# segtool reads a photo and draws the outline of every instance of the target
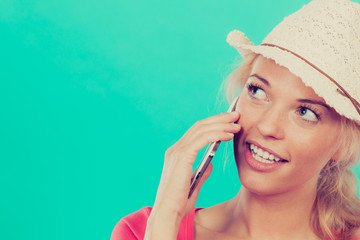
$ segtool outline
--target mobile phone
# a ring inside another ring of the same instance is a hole
[[[205,152],[205,153],[199,165],[195,170],[192,175],[190,189],[188,197],[189,199],[198,184],[200,180],[215,154],[221,141],[211,142],[210,144]],[[227,112],[231,112],[236,110],[236,104],[239,97],[237,96],[233,101],[229,108]]]

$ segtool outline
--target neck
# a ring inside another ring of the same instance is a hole
[[[240,235],[244,236],[248,239],[316,239],[315,235],[310,224],[311,214],[316,195],[316,183],[307,183],[315,186],[310,188],[308,186],[300,187],[295,190],[284,193],[271,195],[262,195],[253,193],[244,187],[241,188],[237,196],[229,202],[229,206],[232,211],[230,222],[232,222],[233,231]]]

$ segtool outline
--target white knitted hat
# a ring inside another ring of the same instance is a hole
[[[228,34],[227,41],[231,46],[235,47],[243,57],[252,52],[263,55],[264,57],[272,59],[278,64],[287,68],[295,75],[301,78],[305,85],[313,88],[316,93],[325,100],[327,104],[335,109],[339,114],[356,121],[360,124],[360,8],[360,4],[345,0],[314,0],[298,11],[287,17],[272,30],[259,46],[254,46],[242,32],[235,30]]]

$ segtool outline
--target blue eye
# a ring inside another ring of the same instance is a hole
[[[268,99],[267,98],[266,94],[263,89],[258,86],[255,85],[251,83],[247,85],[248,91],[251,97],[253,97],[257,99],[264,100]]]
[[[312,122],[316,122],[320,120],[320,116],[315,111],[310,109],[309,107],[305,106],[300,106],[298,110],[298,113],[304,120]]]

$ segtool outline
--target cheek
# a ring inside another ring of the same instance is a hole
[[[293,143],[300,147],[304,150],[301,152],[305,155],[318,156],[322,158],[330,158],[334,151],[336,147],[337,143],[337,136],[334,132],[327,128],[321,127],[312,131],[307,131],[300,128],[295,128],[295,126],[293,131],[286,131],[288,132],[287,136],[289,139],[293,139]]]
[[[260,117],[259,114],[260,114],[259,110],[255,108],[249,103],[246,91],[245,89],[240,96],[235,110],[239,112],[241,116],[239,122],[240,125],[244,128],[257,122]]]
[[[327,135],[330,132],[323,130],[325,131],[317,131],[313,134],[303,134],[298,131],[289,131],[287,136],[290,141],[289,141],[287,145],[289,149],[294,149],[290,153],[292,158],[294,159],[293,163],[295,164],[299,174],[305,174],[303,175],[314,174],[319,173],[321,170],[332,157],[334,153],[336,144],[336,137]]]
[[[249,104],[246,94],[246,92],[243,92],[240,96],[237,104],[236,109],[240,114],[240,118],[238,122],[241,127],[241,131],[237,134],[235,134],[234,141],[233,143],[235,158],[237,165],[238,165],[240,161],[240,157],[244,156],[245,152],[246,145],[244,144],[245,138],[252,130],[257,123],[259,119],[259,113],[255,111],[253,107]]]

